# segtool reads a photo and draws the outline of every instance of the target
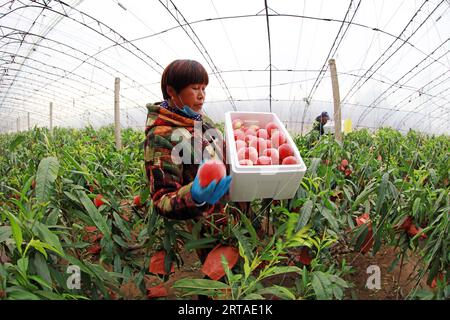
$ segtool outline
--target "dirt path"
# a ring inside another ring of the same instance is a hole
[[[374,256],[368,253],[364,255],[353,252],[338,256],[339,262],[345,258],[347,263],[353,267],[356,272],[344,278],[353,283],[354,287],[349,290],[347,299],[374,300],[389,300],[404,299],[413,288],[416,282],[413,278],[417,273],[418,266],[415,271],[414,269],[419,260],[418,256],[410,256],[404,259],[401,273],[400,282],[398,279],[400,268],[400,260],[393,270],[389,273],[389,269],[392,263],[396,258],[397,251],[390,247],[382,247],[378,253]],[[379,266],[381,274],[380,290],[366,288],[367,281],[373,272],[367,273],[367,268],[372,265]],[[420,283],[419,287],[427,288],[425,277]]]

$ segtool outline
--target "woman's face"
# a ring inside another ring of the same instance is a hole
[[[207,85],[203,84],[191,84],[184,88],[177,94],[173,95],[173,101],[177,107],[181,107],[185,105],[189,106],[193,111],[197,112],[197,113],[201,111],[205,98],[206,93],[205,90]]]

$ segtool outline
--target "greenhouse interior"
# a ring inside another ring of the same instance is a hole
[[[450,300],[450,136],[450,0],[227,0],[64,0],[5,0],[0,2],[0,300],[274,300]],[[199,119],[224,135],[227,163],[215,166],[209,162],[178,164],[173,160],[174,140],[168,137],[181,127],[189,134]],[[174,61],[189,63],[188,74],[204,73],[202,81],[186,82],[178,89],[161,84]],[[189,98],[187,89],[198,91],[201,86],[200,111],[169,92]],[[189,115],[174,100],[188,106]],[[268,132],[271,123],[277,131]]]

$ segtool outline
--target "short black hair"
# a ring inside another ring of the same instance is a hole
[[[184,60],[176,60],[170,63],[165,69],[162,75],[161,84],[161,88],[164,100],[171,98],[170,97],[167,91],[167,86],[172,86],[177,93],[186,87],[191,84],[203,84],[208,85],[209,81],[208,73],[204,67],[198,61],[192,60],[182,59]]]

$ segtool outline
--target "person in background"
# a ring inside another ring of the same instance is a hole
[[[324,135],[324,131],[323,127],[330,119],[330,117],[326,111],[324,111],[318,116],[317,116],[314,122],[313,126],[313,130],[315,130],[319,131],[320,135]]]

